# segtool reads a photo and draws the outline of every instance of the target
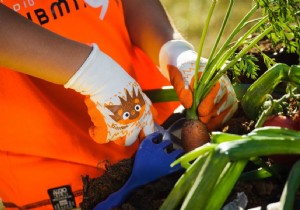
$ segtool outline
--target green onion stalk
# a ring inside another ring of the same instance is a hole
[[[199,69],[201,56],[208,27],[217,1],[212,1],[212,3],[206,20],[200,40],[198,49],[196,62],[195,66],[194,85],[194,98],[192,107],[187,111],[187,119],[197,119],[197,108],[200,103],[204,97],[208,94],[211,89],[220,78],[222,76],[244,55],[260,40],[269,33],[272,29],[271,25],[261,34],[255,39],[245,48],[232,60],[228,64],[227,62],[229,59],[251,34],[252,34],[260,27],[267,22],[268,19],[267,16],[250,21],[249,22],[249,18],[258,10],[258,5],[256,5],[248,12],[231,33],[218,52],[216,52],[221,38],[223,34],[231,12],[233,7],[234,0],[230,0],[227,11],[222,24],[221,28],[219,32],[215,43],[209,56],[208,60],[201,77],[198,80],[198,73],[197,69]],[[232,46],[231,47],[231,43],[235,36],[248,24],[254,21],[258,22],[253,26]]]
[[[300,174],[300,160],[298,160],[293,166],[290,172],[284,187],[283,192],[280,199],[280,203],[283,210],[294,210],[295,208],[295,198],[299,188],[300,184],[300,178],[299,180]]]
[[[248,161],[256,157],[267,155],[290,154],[300,154],[300,132],[284,128],[274,127],[265,127],[255,129],[247,135],[231,135],[235,138],[230,139],[228,134],[220,132],[212,133],[212,139],[214,143],[209,143],[190,152],[186,155],[179,158],[174,164],[191,162],[190,166],[178,181],[159,210],[171,210],[175,209],[188,210],[198,209],[209,210],[214,209],[216,210],[221,209],[235,184],[239,179]],[[283,206],[291,206],[294,200],[296,190],[299,186],[299,178],[300,169],[300,162],[292,172],[282,195],[281,201]],[[223,135],[225,140],[221,140]],[[286,210],[291,209],[287,207]]]
[[[241,175],[248,161],[259,161],[258,157],[269,155],[288,154],[300,154],[300,132],[278,127],[264,127],[257,128],[248,134],[242,136],[233,134],[228,134],[220,132],[212,132],[212,137],[210,142],[187,153],[175,161],[172,165],[181,164],[186,170],[174,187],[160,209],[165,210],[180,209],[184,210],[199,209],[207,210],[216,209],[221,209],[229,194]],[[220,39],[223,35],[224,29],[228,21],[228,17],[233,7],[234,0],[230,0],[224,20],[201,77],[198,79],[198,71],[205,38],[214,9],[216,5],[217,1],[213,0],[205,23],[199,45],[194,78],[194,98],[192,107],[187,110],[187,119],[198,119],[197,112],[197,107],[215,84],[229,70],[252,48],[262,39],[274,31],[274,25],[270,21],[270,14],[266,13],[266,15],[254,20],[249,20],[252,15],[258,10],[261,5],[261,1],[257,0],[257,4],[250,10],[231,33],[221,48],[217,51]],[[299,66],[295,66],[289,67],[282,65],[273,67],[283,76],[288,68],[288,78],[294,78],[294,83],[298,84],[300,75]],[[282,199],[283,205],[289,205],[294,200],[288,200],[287,195],[293,195],[295,190],[287,187],[284,192]],[[250,23],[254,23],[252,27],[237,40],[233,43],[233,38]],[[249,41],[248,37],[262,27],[266,27],[257,36]],[[298,180],[292,177],[290,180],[298,187],[299,185]],[[238,48],[245,44],[248,44],[234,56]],[[298,167],[294,173],[300,173]]]

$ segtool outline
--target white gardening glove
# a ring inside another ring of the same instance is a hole
[[[159,58],[161,71],[170,81],[176,91],[180,101],[185,108],[191,108],[193,101],[193,81],[197,54],[194,50],[192,45],[183,40],[172,40],[165,43],[161,48]],[[201,121],[206,124],[209,130],[212,130],[220,128],[222,124],[232,117],[237,108],[237,98],[231,83],[227,76],[222,76],[210,92],[203,100],[198,107],[198,114]],[[199,78],[200,78],[207,62],[207,60],[203,58],[200,59]]]
[[[151,133],[155,130],[152,112],[155,112],[150,101],[142,91],[138,83],[131,77],[127,74],[125,70],[110,57],[99,49],[94,43],[92,52],[82,66],[65,85],[66,88],[70,88],[84,95],[88,95],[86,102],[89,114],[94,125],[90,130],[91,137],[98,143],[106,143],[113,140],[117,144],[129,146],[134,143],[139,137],[143,137]]]

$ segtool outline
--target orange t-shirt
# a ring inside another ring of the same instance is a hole
[[[95,143],[88,134],[88,128],[92,125],[84,102],[84,97],[72,90],[67,90],[62,86],[54,84],[0,67],[0,126],[1,130],[0,145],[0,157],[2,169],[0,175],[0,198],[9,206],[19,206],[26,209],[36,205],[43,209],[53,209],[49,201],[48,189],[68,185],[72,188],[75,195],[79,195],[82,188],[81,175],[88,175],[92,177],[100,176],[105,170],[103,162],[115,163],[122,159],[132,156],[138,146],[138,142],[129,147],[119,146],[112,142],[103,145]],[[103,1],[83,0],[68,1],[64,0],[2,0],[1,2],[39,25],[63,36],[86,44],[97,43],[100,49],[117,61],[131,76],[135,78],[143,89],[155,89],[170,84],[160,73],[158,69],[140,49],[132,45],[124,23],[122,4],[120,0]],[[158,123],[163,122],[173,111],[179,103],[156,103],[155,106],[159,114]],[[77,196],[77,207],[81,197]]]

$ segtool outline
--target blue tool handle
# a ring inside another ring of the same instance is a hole
[[[121,188],[117,191],[113,193],[105,200],[97,204],[95,208],[92,210],[109,210],[114,207],[117,207],[123,203],[131,193],[137,187],[134,183],[129,180],[131,180],[131,176],[125,184],[124,184],[122,188]]]

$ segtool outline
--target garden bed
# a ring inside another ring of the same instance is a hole
[[[81,205],[81,210],[91,210],[95,205],[103,200],[112,193],[118,190],[126,181],[130,175],[133,163],[133,159],[126,159],[115,165],[110,165],[107,162],[107,171],[102,177],[92,178],[83,175],[83,201]],[[119,207],[113,208],[116,210],[135,210],[139,209],[144,210],[158,210],[164,201],[181,175],[181,171],[176,173],[160,179],[133,192],[126,202]],[[237,182],[226,203],[235,199],[238,193],[243,192],[247,196],[248,202],[247,209],[259,206],[264,206],[279,201],[283,188],[284,184],[285,183],[274,178],[268,178],[263,180],[241,181]],[[249,133],[254,127],[254,122],[246,117],[241,107],[239,109],[231,120],[223,127],[222,131],[224,132],[241,135]],[[259,43],[260,48],[267,54],[278,62],[285,63],[289,65],[299,64],[299,59],[297,55],[287,53],[279,46],[273,49],[270,42],[266,39]],[[184,115],[184,113],[180,114],[174,114],[163,126],[168,127],[168,125]],[[262,61],[262,58],[258,56],[258,60],[257,65],[261,66],[259,74],[263,73],[266,69]],[[254,82],[246,78],[240,78],[243,83],[249,83]],[[287,175],[291,166],[284,164],[287,166],[286,171],[283,175]],[[251,169],[252,165],[248,163],[246,170]],[[249,52],[255,55],[256,53],[254,50]],[[265,159],[267,163],[269,160]]]

